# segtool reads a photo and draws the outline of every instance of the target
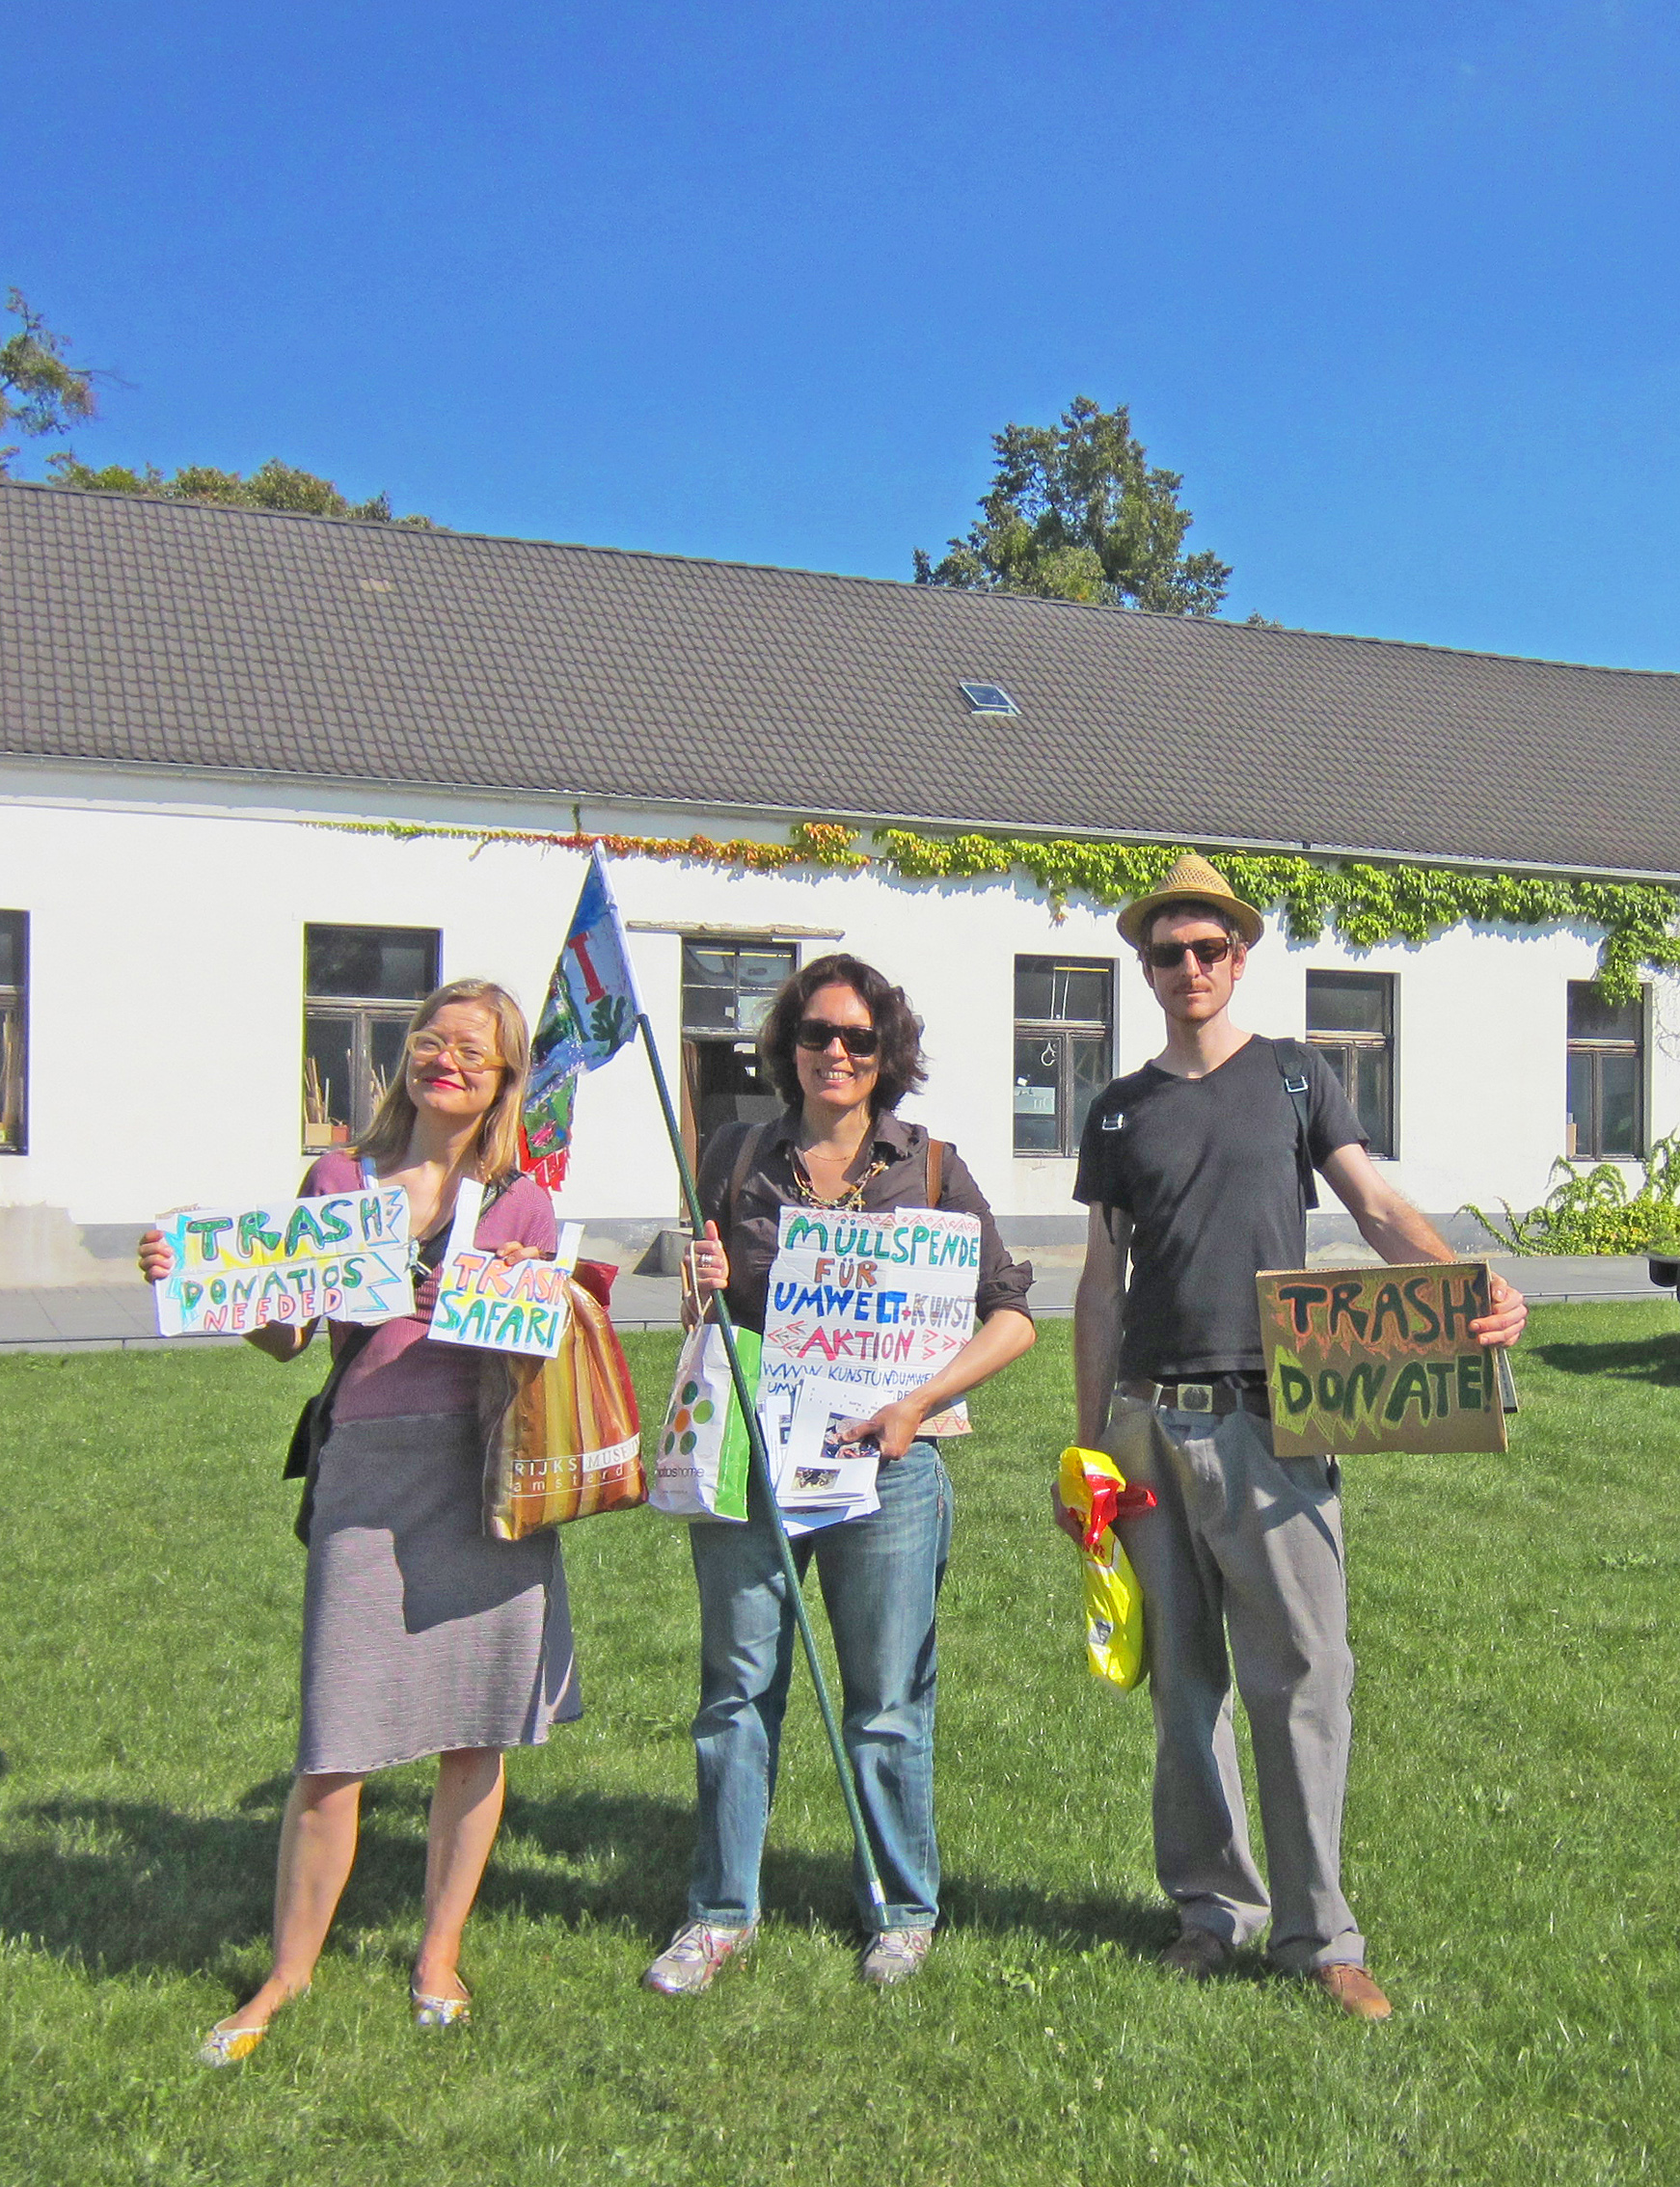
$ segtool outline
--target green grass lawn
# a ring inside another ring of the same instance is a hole
[[[1046,1484],[1069,1420],[1067,1325],[975,1406],[979,1432],[954,1459],[959,1527],[943,1616],[939,1783],[949,1926],[919,1982],[882,1997],[856,1984],[845,1822],[801,1673],[765,1877],[770,1921],[756,1954],[697,2003],[649,1996],[637,1978],[682,1910],[690,1827],[695,1616],[683,1526],[642,1511],[565,1530],[587,1717],[512,1763],[507,1824],[468,1944],[476,2024],[460,2038],[417,2038],[405,2018],[406,1965],[418,1936],[426,1771],[398,1770],[370,1788],[364,1851],[315,1986],[246,2066],[213,2074],[193,2064],[194,2039],[262,1969],[276,1823],[290,1767],[301,1562],[279,1462],[306,1380],[242,1349],[0,1361],[4,1681],[0,1697],[0,2182],[767,2181],[1115,2183],[1562,2183],[1680,2178],[1680,1729],[1673,1605],[1680,1580],[1680,1336],[1673,1302],[1540,1310],[1520,1374],[1525,1405],[1507,1458],[1356,1458],[1345,1488],[1360,1685],[1347,1841],[1349,1889],[1396,2016],[1369,2029],[1248,1962],[1233,1980],[1187,1990],[1150,1963],[1174,1928],[1152,1881],[1147,1697],[1113,1698],[1084,1672],[1074,1556],[1046,1523]],[[675,1340],[647,1336],[630,1346],[657,1419]]]

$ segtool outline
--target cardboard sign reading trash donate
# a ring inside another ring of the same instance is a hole
[[[1470,1261],[1260,1272],[1257,1282],[1276,1452],[1280,1457],[1385,1451],[1459,1452],[1506,1449],[1505,1423],[1496,1360],[1469,1332],[1469,1323],[1490,1312],[1489,1271],[1484,1263]]]
[[[159,1219],[158,1226],[175,1256],[171,1274],[153,1287],[159,1331],[163,1336],[245,1333],[275,1323],[304,1324],[321,1315],[342,1322],[381,1322],[414,1310],[409,1268],[409,1202],[403,1188],[373,1185],[352,1191],[253,1207],[221,1210],[186,1209]]]
[[[781,1211],[777,1256],[771,1269],[763,1342],[760,1412],[768,1418],[789,1407],[801,1380],[817,1374],[854,1391],[857,1418],[870,1418],[881,1406],[932,1378],[971,1338],[980,1263],[980,1223],[974,1216],[943,1210],[903,1208],[876,1213],[785,1206]],[[923,1423],[924,1434],[967,1433],[966,1408],[960,1402]]]

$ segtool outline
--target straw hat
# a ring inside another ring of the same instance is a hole
[[[1116,921],[1123,937],[1135,947],[1142,947],[1145,925],[1154,911],[1185,901],[1212,904],[1229,914],[1244,943],[1252,947],[1263,934],[1263,919],[1252,905],[1236,897],[1222,875],[1209,862],[1191,852],[1175,860],[1153,891],[1131,902]]]

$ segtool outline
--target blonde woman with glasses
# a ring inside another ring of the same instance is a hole
[[[517,1170],[519,1115],[528,1058],[528,1028],[512,997],[489,982],[456,981],[420,1004],[407,1035],[404,1064],[359,1149],[327,1153],[306,1174],[303,1196],[357,1190],[370,1174],[407,1190],[418,1256],[413,1314],[367,1329],[334,1326],[330,1423],[312,1452],[300,1532],[307,1531],[301,1724],[296,1776],[281,1831],[271,1973],[249,2001],[209,2032],[200,2057],[218,2066],[250,2055],[278,2008],[307,1990],[355,1855],[362,1781],[371,1772],[437,1754],[440,1771],[430,1810],[423,1933],[411,1983],[415,2024],[432,2029],[464,2023],[469,2000],[457,1967],[463,1931],[501,1818],[504,1748],[545,1742],[552,1724],[580,1714],[563,1569],[552,1531],[504,1544],[481,1534],[479,1382],[489,1355],[429,1337],[438,1266],[463,1179],[485,1187],[475,1245],[510,1260],[553,1255],[556,1229],[549,1195]],[[301,1354],[314,1330],[275,1324],[248,1338],[280,1361]],[[170,1272],[170,1248],[157,1230],[141,1239],[141,1271],[154,1282]]]

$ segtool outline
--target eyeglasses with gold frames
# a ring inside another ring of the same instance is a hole
[[[434,1062],[446,1054],[451,1055],[464,1071],[474,1073],[491,1068],[504,1068],[504,1060],[472,1040],[450,1040],[429,1028],[408,1035],[405,1044],[406,1052],[417,1065]]]

